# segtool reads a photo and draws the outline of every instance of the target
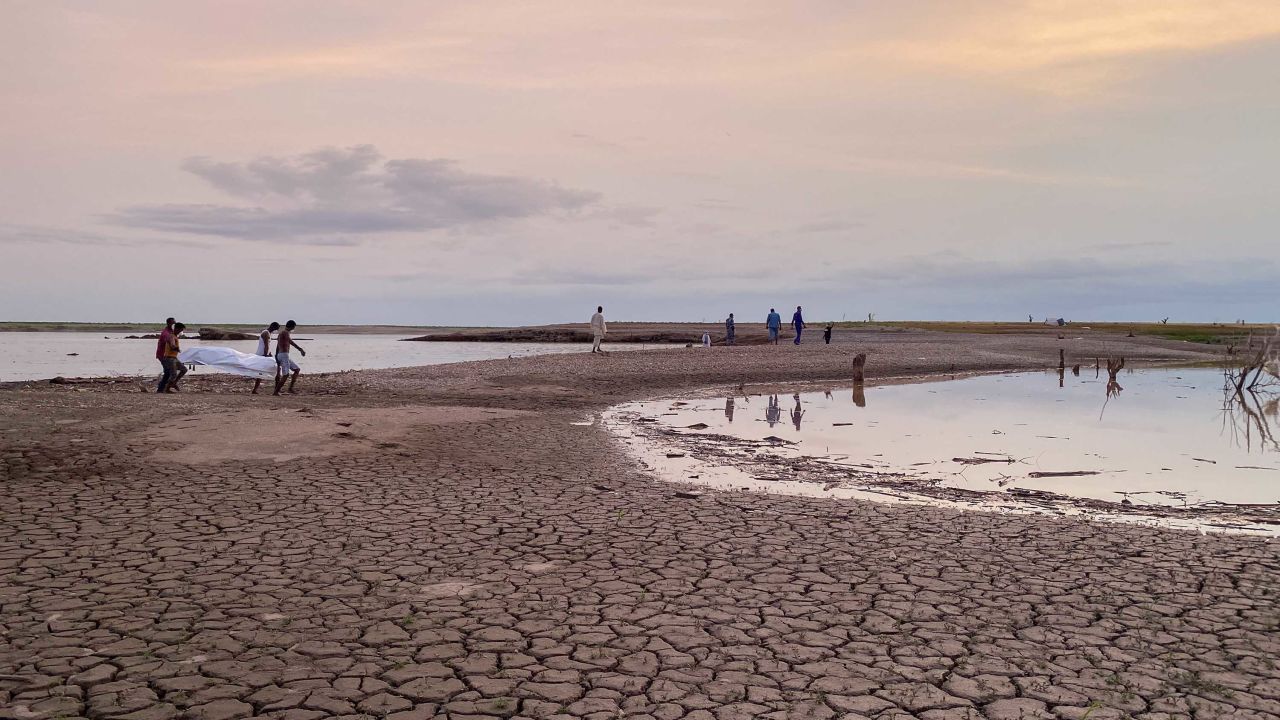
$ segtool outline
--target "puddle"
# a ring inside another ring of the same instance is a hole
[[[719,487],[831,497],[848,497],[1140,519],[1174,525],[1280,534],[1280,444],[1272,432],[1280,423],[1280,388],[1274,385],[1241,397],[1225,391],[1223,371],[1211,368],[1122,370],[1116,387],[1109,388],[1106,370],[1090,368],[1060,378],[1057,372],[979,376],[947,381],[729,397],[650,401],[617,406],[604,417],[607,425],[623,436],[644,463],[667,478]]]

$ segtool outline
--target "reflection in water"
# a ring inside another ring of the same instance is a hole
[[[801,423],[804,412],[802,408],[800,395],[797,392],[793,397],[795,402],[795,406],[791,412],[791,421],[797,431],[801,430]]]
[[[733,397],[726,397],[724,414],[729,423],[733,423],[735,405],[735,401]]]
[[[1106,398],[1099,415],[1099,420],[1101,420],[1108,404],[1111,399],[1118,396],[1124,388],[1118,383],[1117,376],[1120,370],[1124,368],[1125,364],[1125,358],[1108,358],[1107,364],[1108,376],[1108,380],[1106,386]],[[1061,385],[1061,371],[1060,373],[1060,387]]]
[[[765,418],[770,428],[780,423],[780,418],[781,412],[778,397],[776,394],[770,396],[767,406]]]
[[[722,399],[680,407],[676,415],[668,415],[668,405],[634,404],[634,411],[675,429],[705,422],[706,430],[757,443],[781,435],[786,445],[770,445],[771,453],[787,452],[866,464],[875,473],[906,475],[941,487],[1001,493],[1044,491],[1117,502],[1122,496],[1138,507],[1145,504],[1181,506],[1203,503],[1275,504],[1280,475],[1280,379],[1270,393],[1225,393],[1221,369],[1190,368],[1129,372],[1120,391],[1118,358],[1115,379],[1075,377],[1060,390],[1055,372],[973,377],[946,382],[850,388],[856,409],[833,388],[830,400],[822,389],[794,396],[783,419],[779,395],[765,395],[767,412],[753,421],[731,423]],[[1014,461],[965,464],[955,458],[1010,458]],[[1099,418],[1098,392],[1104,393],[1105,414]],[[875,395],[876,408],[861,409],[869,395]],[[748,401],[736,395],[734,406]]]
[[[1247,385],[1238,381],[1231,371],[1224,373],[1224,393],[1223,416],[1224,428],[1229,428],[1233,442],[1251,451],[1256,446],[1263,450],[1280,451],[1280,440],[1276,436],[1272,424],[1273,419],[1280,420],[1280,383],[1268,381],[1255,382]]]

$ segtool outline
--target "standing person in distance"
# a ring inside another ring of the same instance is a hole
[[[768,331],[769,342],[774,345],[778,344],[781,319],[775,308],[771,308],[766,320],[766,324]]]
[[[801,306],[797,306],[796,312],[793,315],[792,324],[795,331],[794,345],[800,345],[802,332],[806,325],[803,319]]]
[[[291,371],[292,376],[288,392],[292,394],[295,392],[294,388],[301,368],[291,360],[289,353],[291,348],[295,348],[305,357],[307,352],[292,340],[292,332],[296,327],[296,321],[289,320],[277,336],[276,351],[275,357],[277,366],[277,374],[274,395],[279,395]]]
[[[593,342],[592,353],[601,353],[606,352],[601,349],[601,344],[604,336],[607,332],[607,326],[603,314],[603,307],[598,305],[596,313],[591,318],[590,325],[593,335]]]
[[[734,318],[734,314],[731,312],[726,320],[726,345],[730,346],[735,345],[736,331]]]
[[[278,331],[280,327],[279,323],[272,321],[269,326],[259,333],[258,340],[258,344],[256,354],[260,356],[269,357],[271,356],[270,350],[271,338],[272,333]],[[257,394],[261,384],[261,378],[256,379],[252,394]],[[278,380],[279,374],[279,366],[277,363],[276,370],[276,377]]]
[[[834,323],[829,322],[826,326],[824,330],[823,335],[824,343],[830,345],[834,326]]]

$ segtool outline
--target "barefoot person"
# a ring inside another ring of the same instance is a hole
[[[292,340],[292,333],[296,327],[296,321],[289,320],[277,336],[276,351],[275,356],[277,367],[277,374],[274,395],[279,395],[289,374],[292,373],[288,392],[292,394],[301,368],[290,358],[290,348],[296,348],[304,358],[306,354],[304,349]]]
[[[270,351],[271,337],[272,333],[278,331],[280,327],[279,322],[272,322],[269,326],[259,333],[258,340],[259,340],[256,354],[260,356],[270,357]],[[261,378],[256,379],[252,394],[257,394],[261,384]],[[277,364],[277,379],[279,375],[279,367]]]
[[[604,352],[601,348],[601,344],[604,336],[607,332],[607,326],[604,319],[602,306],[598,306],[597,310],[590,320],[590,324],[593,335],[593,344],[592,353],[600,352]]]

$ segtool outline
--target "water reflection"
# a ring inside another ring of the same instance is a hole
[[[749,401],[744,396],[681,407],[674,417],[637,403],[634,411],[648,417],[661,416],[660,424],[680,429],[703,422],[708,432],[760,443],[780,435],[788,444],[771,446],[771,453],[796,453],[833,461],[861,463],[880,474],[906,476],[939,487],[1002,493],[1044,491],[1117,502],[1125,497],[1134,505],[1184,505],[1204,502],[1275,504],[1280,477],[1280,379],[1273,392],[1224,393],[1221,369],[1141,370],[1127,374],[1122,386],[1117,377],[1122,367],[1116,359],[1102,378],[1103,360],[1096,363],[1097,379],[1062,373],[1073,381],[1059,389],[1055,372],[966,378],[945,382],[867,387],[854,385],[843,401],[835,388],[793,394],[784,418],[779,394],[765,394],[766,411],[753,422],[736,418],[736,405]],[[998,458],[1002,462],[958,463],[955,458]],[[871,411],[853,409],[867,407],[867,395],[875,395],[876,407]]]
[[[1262,450],[1280,451],[1280,444],[1272,425],[1272,420],[1280,421],[1280,383],[1268,381],[1246,384],[1239,382],[1229,370],[1224,376],[1223,422],[1234,443],[1250,451],[1256,446]]]
[[[795,406],[791,412],[791,421],[797,431],[801,430],[801,424],[804,413],[801,404],[801,396],[797,393],[793,395]]]
[[[852,391],[852,398],[854,405],[860,408],[866,408],[865,387],[860,383],[854,385]]]
[[[780,423],[781,413],[778,396],[775,394],[770,396],[766,409],[765,419],[770,428]]]

